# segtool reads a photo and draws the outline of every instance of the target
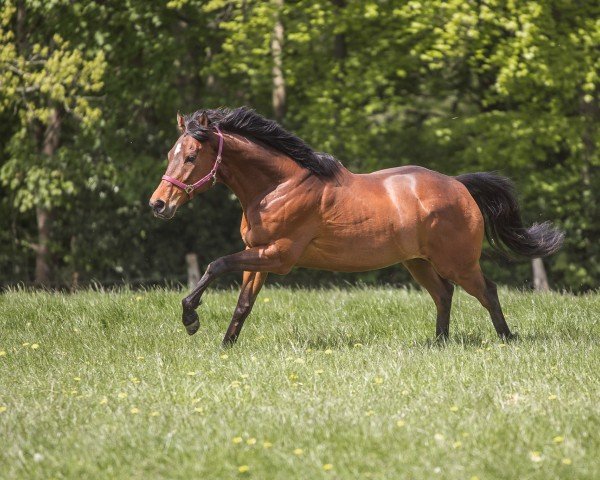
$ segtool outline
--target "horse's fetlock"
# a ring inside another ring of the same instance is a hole
[[[193,301],[188,298],[187,297],[182,300],[182,306],[183,310],[193,310],[194,308]]]

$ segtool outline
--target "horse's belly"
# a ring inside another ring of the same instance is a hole
[[[333,237],[318,237],[309,244],[303,253],[297,265],[301,267],[336,271],[353,272],[373,270],[386,267],[419,255],[417,251],[407,251],[393,234],[369,236],[357,232],[357,235],[347,236],[340,235]]]

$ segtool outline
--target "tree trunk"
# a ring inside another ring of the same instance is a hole
[[[532,266],[533,278],[534,290],[540,292],[546,292],[550,290],[547,276],[544,264],[541,258],[533,258],[532,261]]]
[[[49,209],[40,204],[39,200],[36,209],[36,214],[38,234],[38,242],[35,248],[36,255],[35,278],[35,284],[42,286],[48,286],[52,283],[51,272],[51,260],[49,247],[51,240],[51,227],[50,223],[51,213]],[[61,121],[60,113],[56,107],[51,112],[46,130],[44,134],[42,149],[42,155],[50,157],[54,155],[59,144],[60,139]]]
[[[333,52],[333,56],[338,62],[342,63],[345,58],[346,58],[347,54],[346,38],[344,33],[336,33],[334,36]],[[341,15],[341,11],[346,7],[346,0],[332,0],[332,2],[336,8],[335,9],[335,14],[338,19]],[[341,66],[343,67],[343,63]]]
[[[284,36],[284,27],[281,18],[281,14],[284,4],[284,0],[274,0],[277,7],[275,23],[272,36],[271,49],[273,64],[272,70],[273,80],[272,102],[275,119],[281,123],[285,115],[286,107],[286,96],[285,81],[282,64]]]
[[[26,57],[27,39],[25,29],[25,20],[26,10],[25,5],[23,0],[19,0],[16,5],[16,42],[19,54]]]

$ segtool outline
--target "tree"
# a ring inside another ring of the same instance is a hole
[[[91,162],[86,165],[80,154],[69,147],[78,144],[78,135],[89,133],[100,121],[101,111],[94,103],[93,97],[103,86],[102,79],[106,66],[102,50],[90,54],[74,46],[60,34],[45,26],[51,25],[66,2],[50,2],[44,5],[38,2],[8,1],[4,6],[0,20],[0,41],[4,46],[0,58],[1,110],[14,110],[12,133],[6,149],[9,158],[0,169],[0,182],[13,193],[12,205],[23,213],[35,209],[38,241],[29,244],[36,252],[35,283],[48,286],[51,282],[51,262],[50,251],[52,238],[51,219],[53,207],[64,204],[65,199],[77,191]]]

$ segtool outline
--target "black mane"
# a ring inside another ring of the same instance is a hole
[[[324,177],[333,177],[339,170],[341,166],[340,162],[331,155],[315,151],[303,140],[281,127],[276,121],[265,118],[247,106],[234,109],[223,108],[204,110],[199,110],[184,117],[186,132],[199,141],[206,140],[210,126],[216,125],[224,130],[253,138],[278,150],[287,155],[300,165],[315,174]],[[202,126],[199,120],[203,113],[208,117],[209,128]]]

